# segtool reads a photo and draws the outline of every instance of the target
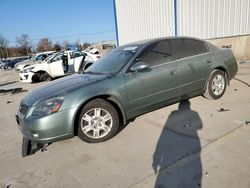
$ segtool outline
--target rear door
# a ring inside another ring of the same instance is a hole
[[[169,40],[164,40],[152,44],[139,55],[134,63],[141,62],[148,64],[150,68],[144,71],[140,72],[134,72],[128,71],[125,75],[125,80],[127,89],[127,93],[129,104],[131,110],[129,115],[133,114],[134,115],[140,114],[158,107],[162,106],[165,102],[179,97],[179,75],[176,63],[173,60],[173,56]]]
[[[192,93],[199,92],[203,90],[205,86],[207,77],[208,77],[211,64],[210,56],[211,56],[209,49],[204,42],[198,40],[192,39],[173,39],[172,42],[175,49],[175,51],[176,61],[179,69],[180,75],[180,91],[182,96],[188,95]]]

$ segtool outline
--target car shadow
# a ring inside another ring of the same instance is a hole
[[[202,122],[199,116],[199,114],[191,109],[189,100],[179,102],[178,110],[172,111],[167,120],[159,138],[156,147],[153,157],[152,167],[154,171],[157,176],[155,184],[155,188],[172,188],[201,187],[202,173],[202,165],[200,157],[201,146],[199,137],[197,133],[198,130],[202,129]]]

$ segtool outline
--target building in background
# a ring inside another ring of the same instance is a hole
[[[190,36],[210,40],[219,46],[231,46],[233,50],[237,53],[236,55],[239,59],[246,58],[250,59],[249,47],[250,45],[250,37],[245,35],[250,35],[250,0],[114,0],[117,40],[118,45],[121,45],[135,41],[152,38],[168,36]],[[238,36],[236,40],[234,36]],[[222,40],[221,38],[226,38]]]

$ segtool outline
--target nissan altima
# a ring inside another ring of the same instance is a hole
[[[230,81],[236,74],[238,69],[236,61],[231,50],[218,48],[208,42],[199,39],[186,37],[171,37],[169,38],[161,38],[136,42],[119,47],[111,51],[86,70],[78,74],[56,80],[28,93],[21,102],[16,115],[16,118],[24,138],[36,143],[44,144],[53,142],[72,137],[76,135],[84,141],[94,143],[105,141],[111,138],[117,133],[118,129],[121,124],[126,124],[132,119],[143,114],[192,97],[202,95],[206,98],[211,99],[218,99],[222,97]]]

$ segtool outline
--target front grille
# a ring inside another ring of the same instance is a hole
[[[21,103],[19,108],[19,112],[23,115],[26,115],[27,112],[29,107],[28,105]]]

